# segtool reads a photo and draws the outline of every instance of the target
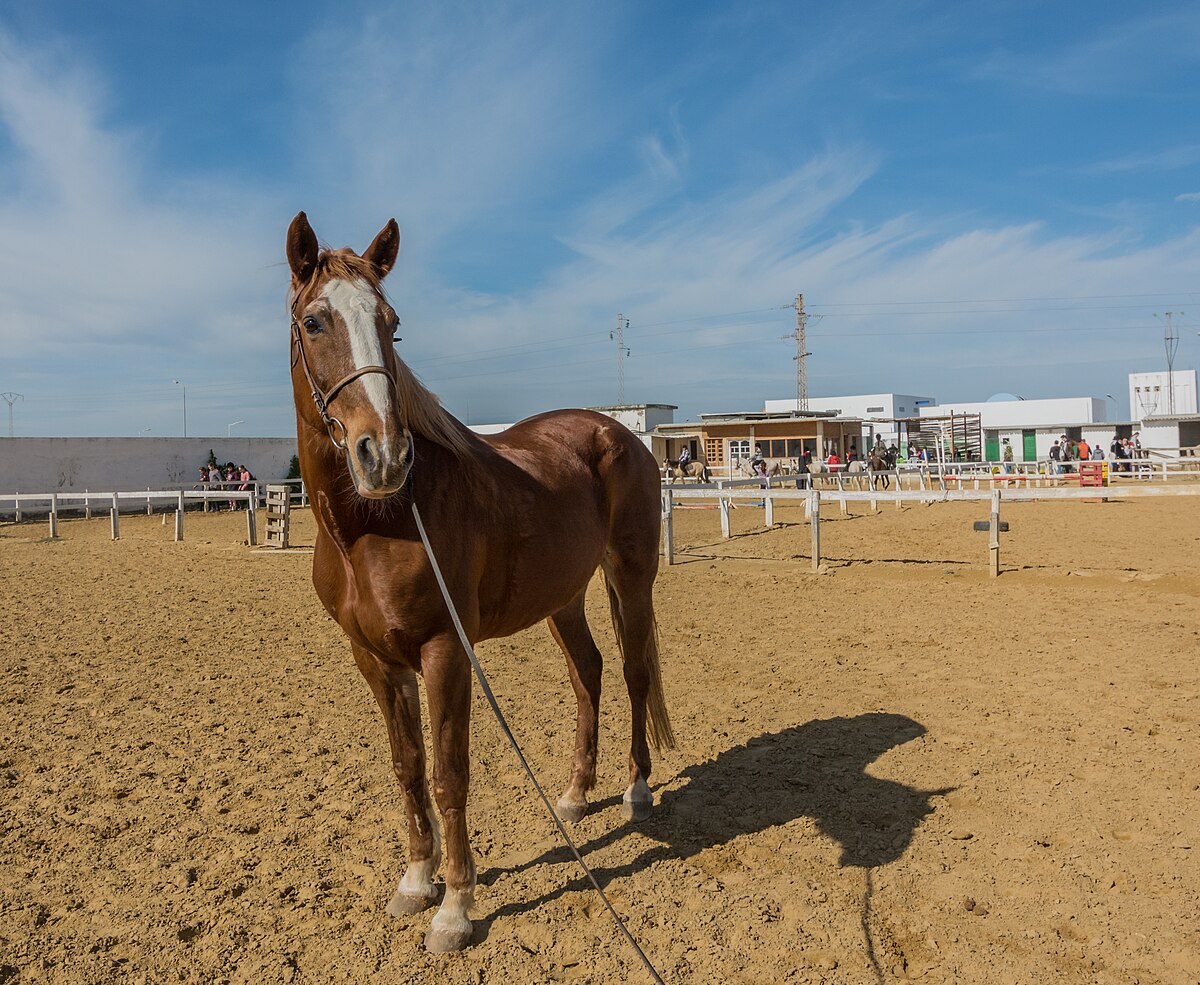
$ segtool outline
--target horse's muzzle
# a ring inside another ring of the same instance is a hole
[[[365,499],[384,499],[398,492],[404,485],[413,461],[413,445],[411,433],[404,429],[396,441],[390,441],[385,437],[381,438],[371,433],[360,434],[347,444],[346,455],[357,493]]]

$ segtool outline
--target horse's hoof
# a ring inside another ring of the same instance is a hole
[[[428,951],[434,953],[447,953],[463,950],[470,945],[472,934],[471,924],[468,920],[465,928],[461,927],[446,929],[432,926],[425,937],[425,946]]]
[[[588,811],[589,806],[586,801],[579,803],[560,800],[555,805],[555,812],[561,820],[570,823],[577,823],[585,817]]]
[[[436,901],[436,895],[410,894],[403,893],[397,890],[386,908],[387,914],[393,917],[411,916],[419,913],[431,907]]]
[[[638,822],[644,820],[650,815],[653,804],[653,795],[646,781],[639,777],[630,786],[625,792],[622,799],[622,816],[627,821]]]

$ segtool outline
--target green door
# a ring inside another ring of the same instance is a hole
[[[998,432],[992,431],[985,432],[985,459],[989,462],[998,462],[1000,459],[1000,450],[999,445]]]
[[[1034,430],[1023,430],[1023,460],[1027,462],[1033,462],[1037,460],[1036,434]]]

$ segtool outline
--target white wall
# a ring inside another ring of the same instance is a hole
[[[5,492],[49,493],[59,491],[129,491],[149,488],[156,489],[197,482],[199,466],[206,463],[211,449],[219,463],[245,464],[257,480],[276,481],[285,477],[297,448],[295,438],[208,437],[204,438],[131,437],[127,438],[82,437],[13,438],[0,438],[0,488]]]
[[[817,411],[840,410],[841,416],[862,418],[877,417],[917,417],[922,406],[936,406],[937,402],[935,398],[908,394],[883,393],[822,397],[808,397],[808,410]],[[779,400],[766,400],[764,406],[764,413],[783,413],[794,412],[798,406],[795,398]]]
[[[1129,396],[1132,420],[1142,420],[1151,416],[1168,414],[1185,415],[1198,413],[1197,404],[1197,374],[1194,369],[1171,372],[1161,371],[1129,374]],[[1172,383],[1173,393],[1168,392],[1168,379]],[[1173,410],[1170,404],[1173,396]]]
[[[952,403],[921,409],[921,417],[966,413],[980,415],[982,428],[1010,432],[1014,430],[1062,427],[1064,425],[1078,425],[1105,421],[1108,416],[1103,398],[1080,397],[1010,401],[989,401],[974,403]]]

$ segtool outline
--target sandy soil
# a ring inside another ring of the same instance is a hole
[[[668,982],[923,982],[1188,983],[1200,982],[1200,526],[1197,499],[1007,505],[1002,578],[985,577],[986,535],[969,530],[986,506],[954,503],[845,516],[828,506],[822,528],[827,573],[810,575],[802,509],[779,509],[780,529],[763,531],[761,509],[737,509],[732,540],[722,540],[714,510],[676,512],[681,563],[662,572],[657,591],[668,697],[681,747],[655,764],[656,814],[638,827],[619,821],[629,715],[601,594],[593,584],[592,627],[607,655],[597,807],[575,830],[618,909]],[[106,520],[64,522],[57,543],[31,525],[0,528],[0,982],[611,982],[648,980],[565,852],[478,696],[474,718],[472,824],[480,868],[475,945],[462,955],[429,956],[420,945],[431,914],[393,920],[383,910],[405,861],[401,811],[380,718],[337,627],[324,616],[307,581],[311,555],[246,549],[243,515],[187,516],[187,541],[176,545],[160,518],[123,518],[121,541],[109,542]],[[543,627],[479,648],[510,721],[554,797],[565,779],[574,715],[563,661]],[[312,544],[312,518],[299,513],[292,541]]]

